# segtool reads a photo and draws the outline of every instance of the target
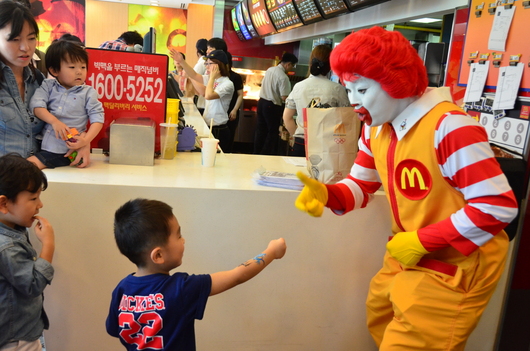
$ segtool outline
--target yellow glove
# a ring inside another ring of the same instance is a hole
[[[401,263],[407,266],[415,266],[423,256],[429,252],[424,248],[419,239],[417,231],[411,232],[401,232],[396,234],[386,245],[387,249],[391,256],[398,260]]]
[[[326,186],[322,183],[308,177],[299,171],[297,172],[297,176],[305,186],[295,201],[295,206],[300,210],[307,213],[312,216],[316,217],[320,217],[328,200],[328,192]]]

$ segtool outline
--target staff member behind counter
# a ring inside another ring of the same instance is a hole
[[[221,50],[214,50],[207,55],[207,60],[205,64],[207,68],[206,75],[200,75],[188,64],[184,61],[183,54],[171,48],[170,55],[175,62],[181,65],[192,82],[196,90],[200,95],[205,97],[206,102],[203,117],[207,125],[213,124],[212,132],[213,136],[218,139],[221,149],[228,150],[230,146],[231,138],[231,134],[227,125],[228,119],[228,109],[234,90],[234,86],[228,77],[229,76],[228,59],[225,53]]]

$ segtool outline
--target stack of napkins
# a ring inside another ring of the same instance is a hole
[[[294,173],[290,173],[271,171],[260,171],[256,172],[254,177],[258,185],[283,188],[287,189],[298,190],[302,190],[304,185],[303,184]]]

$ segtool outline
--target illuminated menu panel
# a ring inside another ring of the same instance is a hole
[[[313,23],[319,21],[323,19],[322,15],[318,9],[314,0],[293,0],[296,6],[304,24],[308,24]]]
[[[236,7],[236,16],[241,32],[246,40],[248,40],[252,39],[252,35],[249,32],[243,18],[241,7],[241,3],[239,3]]]
[[[242,33],[241,34],[241,30],[237,21],[236,14],[236,8],[233,8],[231,11],[231,17],[233,26],[236,33],[238,37],[241,41],[244,41],[245,39]]]
[[[348,7],[351,11],[356,11],[362,9],[366,7],[372,6],[391,0],[345,0]]]
[[[265,0],[248,0],[247,4],[248,6],[250,16],[254,25],[254,27],[257,32],[261,37],[269,35],[276,33],[276,30],[270,18],[265,5]]]
[[[329,18],[349,11],[348,8],[343,0],[316,0],[317,4],[320,8],[325,18]]]
[[[266,5],[273,23],[276,28],[278,32],[284,31],[304,25],[297,11],[296,10],[292,0],[266,0]]]
[[[250,34],[253,38],[255,38],[259,37],[259,36],[255,29],[251,20],[247,5],[245,0],[243,0],[240,4],[241,6],[242,16],[246,26]]]

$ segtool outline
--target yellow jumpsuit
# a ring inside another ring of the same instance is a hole
[[[381,351],[397,351],[464,350],[466,340],[476,326],[480,317],[493,293],[503,271],[508,245],[507,235],[502,231],[466,257],[451,246],[428,254],[414,267],[404,267],[387,253],[382,268],[371,281],[367,304],[367,321],[370,332]],[[466,204],[462,194],[447,182],[440,171],[433,145],[434,131],[441,116],[450,110],[455,110],[455,104],[441,103],[432,110],[398,142],[392,145],[392,127],[386,123],[377,136],[377,128],[373,128],[370,141],[375,163],[393,212],[393,232],[414,231],[447,218]],[[391,164],[407,166],[393,168]]]

